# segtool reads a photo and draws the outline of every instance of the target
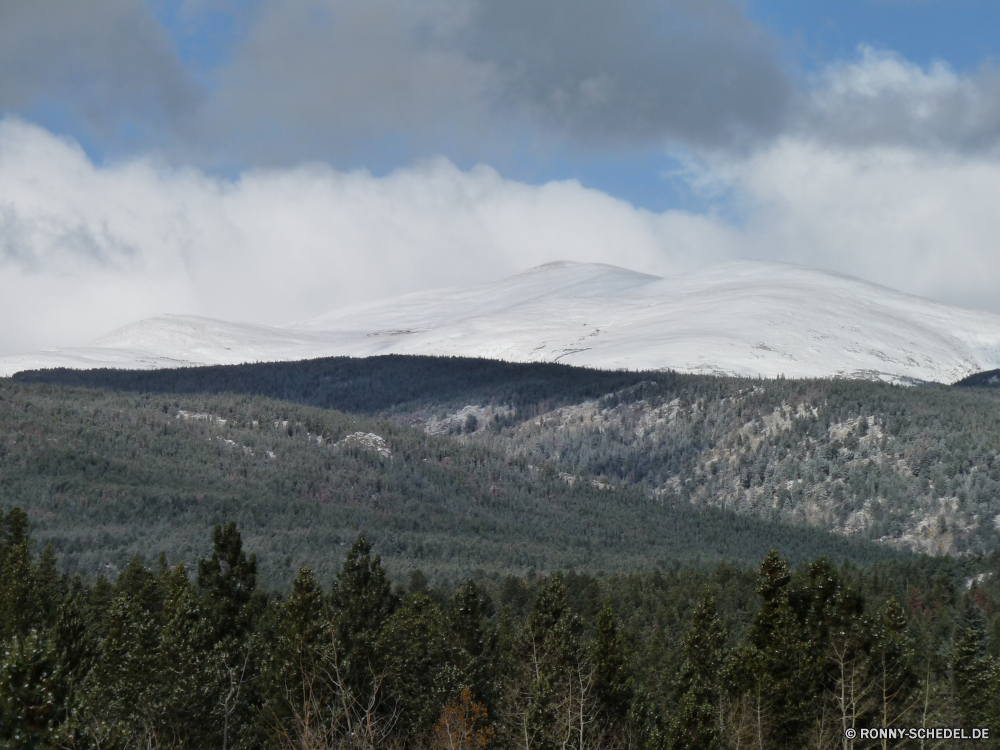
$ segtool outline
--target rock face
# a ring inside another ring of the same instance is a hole
[[[145,368],[305,359],[326,356],[366,356],[391,353],[485,357],[513,361],[551,361],[608,369],[673,369],[681,372],[776,377],[849,377],[905,382],[954,382],[973,373],[1000,367],[1000,316],[937,303],[851,278],[790,265],[758,262],[729,263],[666,279],[604,265],[561,262],[545,265],[487,285],[422,293],[342,310],[282,328],[232,323],[187,316],[167,316],[134,323],[78,348],[0,358],[0,375],[46,367],[108,367]]]
[[[958,389],[905,389],[865,383],[822,383],[794,381],[738,381],[720,393],[698,395],[692,389],[676,394],[641,385],[594,400],[557,408],[507,428],[461,434],[460,440],[482,443],[532,464],[554,463],[567,484],[585,483],[602,489],[630,485],[663,502],[710,506],[751,516],[816,527],[847,536],[869,539],[894,548],[939,555],[994,549],[1000,521],[1000,402]],[[444,421],[438,416],[425,424],[429,430]]]

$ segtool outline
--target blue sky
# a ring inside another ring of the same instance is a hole
[[[93,0],[84,6],[53,0],[9,0],[0,6],[0,252],[1,316],[16,309],[18,290],[36,300],[55,294],[35,321],[0,336],[0,352],[85,338],[144,315],[184,311],[277,324],[374,297],[442,285],[479,282],[555,258],[619,263],[662,275],[740,257],[795,262],[852,275],[947,302],[1000,311],[994,290],[1000,269],[993,190],[1000,187],[1000,5],[979,0],[630,0],[145,0]],[[264,292],[276,279],[284,289],[280,305]]]
[[[563,138],[538,124],[512,117],[502,133],[470,139],[467,133],[413,133],[402,127],[365,139],[351,133],[347,149],[319,142],[278,154],[232,149],[226,146],[191,148],[183,133],[171,132],[145,107],[124,110],[102,128],[96,128],[55,85],[48,91],[42,86],[25,102],[4,109],[4,114],[18,115],[79,142],[93,159],[100,161],[152,150],[167,154],[172,161],[193,163],[225,176],[261,164],[288,164],[316,158],[342,169],[366,168],[379,175],[423,157],[444,155],[466,169],[481,161],[494,165],[507,176],[536,184],[555,179],[572,179],[658,212],[670,207],[706,206],[703,200],[675,178],[677,144],[665,139],[596,144]],[[855,58],[861,45],[891,52],[922,67],[942,62],[959,73],[971,74],[992,65],[1000,49],[1000,5],[982,0],[827,0],[804,3],[791,0],[756,0],[736,5],[770,44],[775,63],[794,85],[805,87],[830,64]],[[263,14],[261,0],[240,3],[203,1],[153,0],[147,6],[194,96],[209,97],[227,84],[220,77],[252,36],[255,14]],[[318,24],[332,23],[321,11],[323,3],[314,3],[313,12]]]
[[[860,43],[892,50],[920,65],[926,65],[941,59],[960,71],[975,70],[1000,52],[1000,42],[995,32],[1000,22],[1000,5],[984,0],[955,0],[948,2],[933,0],[815,0],[808,2],[789,0],[756,0],[747,4],[749,14],[784,41],[795,64],[806,70],[815,70],[833,61],[851,56]]]

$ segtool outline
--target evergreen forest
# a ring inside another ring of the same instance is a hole
[[[364,537],[355,538],[328,579],[303,565],[288,586],[277,592],[257,584],[257,557],[245,551],[235,523],[214,527],[211,554],[186,566],[161,555],[151,568],[134,559],[114,579],[63,574],[50,544],[35,555],[28,515],[16,507],[3,516],[0,548],[0,743],[7,748],[580,748],[748,748],[801,749],[899,747],[994,748],[1000,708],[1000,555],[887,560],[860,566],[823,557],[793,566],[773,550],[755,568],[721,563],[596,577],[576,572],[468,579],[449,587],[435,586],[417,569],[399,586]],[[986,728],[990,737],[952,741],[942,734],[957,727],[970,737]],[[899,740],[869,739],[872,731],[904,730]]]
[[[1000,395],[991,372],[955,387],[834,380],[767,380],[644,372],[605,372],[556,365],[394,356],[138,372],[60,370],[25,373],[0,381],[0,748],[478,748],[597,749],[1000,748]],[[992,736],[955,740],[941,733],[956,727]],[[906,731],[898,738],[867,736],[888,729]]]
[[[548,363],[518,364],[490,360],[394,356],[361,359],[333,358],[310,361],[152,371],[64,370],[19,373],[7,387],[20,385],[99,388],[105,393],[172,396],[167,409],[207,412],[206,397],[280,400],[286,409],[291,403],[378,419],[383,432],[411,426],[432,438],[454,438],[446,454],[476,449],[537,475],[641,497],[654,506],[719,511],[784,527],[819,528],[856,541],[873,541],[885,548],[940,554],[987,552],[1000,547],[1000,392],[989,386],[991,373],[970,377],[957,387],[929,385],[911,387],[857,380],[766,380],[677,374],[672,372],[607,372]],[[498,482],[483,480],[493,493],[501,492]],[[242,437],[220,434],[221,438],[241,442]]]
[[[433,580],[457,580],[478,569],[494,574],[576,568],[597,574],[665,566],[681,560],[729,560],[752,564],[773,547],[797,561],[823,554],[862,561],[901,554],[890,547],[797,524],[779,522],[673,498],[652,497],[625,483],[602,487],[584,481],[569,483],[556,464],[514,456],[493,447],[389,421],[237,394],[174,396],[8,383],[0,391],[0,508],[20,507],[30,516],[39,543],[52,545],[66,571],[114,576],[135,557],[150,566],[161,551],[187,565],[208,553],[205,529],[231,520],[239,523],[248,549],[261,555],[261,581],[268,586],[286,586],[303,564],[329,579],[337,556],[362,532],[398,575],[419,567]]]

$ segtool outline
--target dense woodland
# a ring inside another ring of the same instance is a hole
[[[762,517],[812,525],[897,546],[937,554],[993,550],[1000,546],[1000,401],[997,390],[906,387],[855,381],[740,381],[707,378],[677,387],[650,381],[583,404],[555,409],[499,434],[482,433],[481,443],[530,460],[554,460],[570,473],[641,488],[649,496],[671,496],[701,506],[710,505]]]
[[[554,463],[515,457],[494,448],[392,422],[241,395],[189,396],[123,393],[10,383],[0,386],[0,508],[22,507],[29,515],[41,543],[52,543],[63,565],[71,572],[116,574],[136,555],[150,566],[161,549],[173,560],[190,562],[209,553],[204,529],[232,520],[240,524],[248,549],[261,554],[261,580],[268,585],[287,585],[303,564],[327,579],[334,573],[337,555],[363,532],[398,576],[418,566],[433,580],[459,580],[478,568],[494,574],[576,568],[596,573],[667,567],[679,560],[729,560],[753,564],[774,547],[796,561],[826,554],[836,559],[871,560],[897,553],[890,548],[798,526],[647,495],[627,484],[599,487],[585,480],[569,484]]]
[[[304,566],[281,593],[258,587],[255,556],[246,554],[235,524],[215,527],[212,554],[186,568],[162,556],[151,569],[134,559],[113,582],[103,576],[87,581],[61,574],[51,546],[34,555],[27,514],[15,508],[3,517],[0,548],[0,744],[10,748],[642,748],[725,748],[998,747],[999,742],[845,741],[845,729],[898,728],[919,729],[1000,727],[1000,614],[997,610],[1000,555],[960,559],[917,557],[857,567],[820,558],[792,568],[774,551],[756,569],[722,564],[597,578],[580,574],[469,580],[449,588],[431,587],[419,570],[399,587],[362,537],[354,541],[330,579]]]
[[[904,387],[876,382],[841,380],[763,380],[684,375],[668,372],[607,372],[542,363],[518,364],[455,358],[393,356],[362,359],[334,358],[306,362],[194,368],[148,372],[60,370],[18,374],[16,382],[98,386],[119,393],[172,395],[177,409],[205,400],[202,393],[264,397],[376,417],[445,437],[577,484],[635,492],[653,502],[675,507],[713,508],[751,518],[801,527],[812,526],[891,547],[940,554],[988,551],[1000,547],[1000,396],[996,388],[928,386]],[[966,385],[990,385],[990,372],[962,381]]]
[[[111,371],[26,373],[0,384],[0,747],[23,748],[642,748],[725,748],[1000,747],[1000,394],[992,388],[903,387],[852,381],[770,381],[654,373],[605,373],[555,365],[516,365],[475,360],[387,357],[137,373]],[[990,741],[919,740],[919,729],[990,727]],[[914,729],[912,740],[846,740],[844,731],[883,727]]]
[[[669,372],[626,372],[606,371],[549,363],[514,363],[475,358],[389,355],[365,358],[336,357],[302,361],[180,368],[147,371],[103,369],[84,370],[58,369],[19,372],[12,377],[13,382],[50,384],[147,393],[191,394],[237,393],[373,416],[410,413],[425,407],[460,406],[470,403],[498,403],[511,405],[523,418],[563,405],[598,397],[648,380],[663,383],[697,382],[700,376],[687,376]]]

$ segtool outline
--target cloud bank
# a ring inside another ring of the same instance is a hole
[[[175,158],[213,168],[245,168],[247,164],[288,165],[316,157],[339,164],[375,166],[441,152],[472,162],[549,148],[555,144],[587,148],[662,146],[669,141],[710,148],[741,145],[777,133],[792,89],[773,40],[747,17],[737,0],[640,0],[616,5],[603,0],[270,0],[226,4],[228,21],[236,29],[222,41],[213,30],[219,3],[187,0],[168,29],[147,4],[120,0],[94,0],[78,7],[55,0],[10,0],[0,7],[0,112],[45,115],[44,121],[62,123],[113,153],[122,153],[122,144],[156,147]],[[225,46],[209,63],[182,59],[183,46]]]
[[[289,166],[317,158],[345,168],[366,166],[380,172],[438,153],[464,164],[525,162],[563,148],[605,157],[621,150],[685,149],[743,154],[789,135],[844,147],[899,146],[992,154],[1000,138],[1000,72],[990,64],[970,75],[959,74],[941,62],[924,69],[892,53],[863,46],[855,59],[836,62],[810,77],[794,70],[780,41],[752,20],[738,0],[638,0],[618,5],[602,0],[292,0],[185,0],[168,23],[166,6],[127,0],[91,0],[86,6],[54,0],[8,0],[0,6],[0,114],[19,114],[75,135],[94,151],[121,156],[154,149],[172,160],[235,173],[254,165]],[[190,50],[212,47],[214,54],[200,57]]]
[[[16,119],[0,122],[0,303],[0,320],[15,322],[0,327],[0,354],[32,348],[79,343],[139,318],[162,313],[191,313],[242,321],[279,324],[320,314],[345,304],[433,287],[485,281],[554,259],[611,262],[660,273],[671,270],[672,258],[662,251],[666,220],[572,181],[531,186],[504,179],[487,166],[464,172],[442,158],[376,178],[363,171],[344,173],[318,163],[285,170],[252,170],[229,182],[192,169],[177,170],[144,158],[109,166],[94,166],[78,146]],[[681,248],[688,234],[700,242],[702,218],[682,216],[671,244]],[[698,254],[693,238],[687,252]]]
[[[284,169],[250,170],[229,181],[144,158],[95,166],[76,144],[18,119],[0,122],[0,290],[0,355],[48,346],[80,344],[126,322],[161,313],[199,314],[232,320],[276,324],[312,317],[350,303],[429,288],[482,282],[555,259],[603,262],[663,275],[726,259],[753,258],[795,262],[845,273],[944,301],[1000,311],[994,289],[1000,265],[994,242],[1000,231],[994,196],[1000,194],[1000,162],[980,155],[897,145],[842,146],[791,134],[745,156],[692,160],[687,175],[695,189],[725,193],[736,210],[725,214],[672,211],[652,213],[570,180],[534,186],[507,179],[485,165],[464,172],[440,157],[377,178],[364,171],[345,172],[317,163]]]
[[[199,106],[205,93],[185,68],[167,34],[148,5],[127,0],[89,0],[85,4],[58,0],[5,0],[0,6],[0,112],[37,112],[68,120],[95,139],[116,139],[140,129],[146,131],[142,139],[170,137]]]

